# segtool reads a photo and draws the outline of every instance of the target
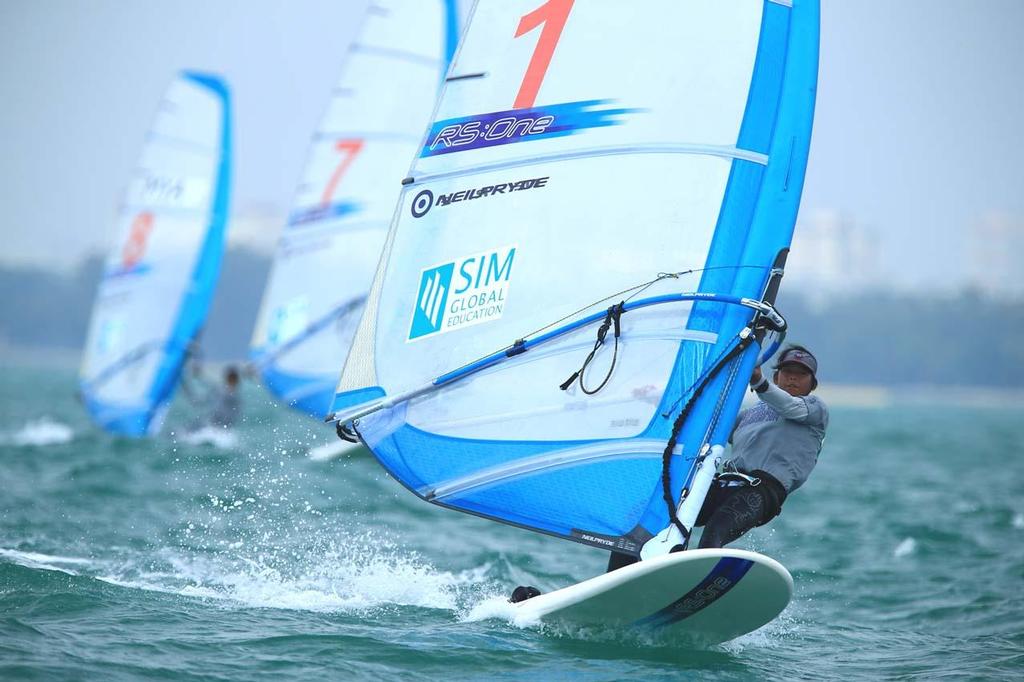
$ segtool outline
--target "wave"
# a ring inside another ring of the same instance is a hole
[[[220,450],[232,450],[238,447],[239,441],[238,434],[231,430],[212,426],[205,426],[196,430],[172,435],[176,439],[188,445],[199,446],[205,445],[214,447]]]
[[[915,539],[911,537],[907,537],[902,540],[895,548],[892,555],[896,558],[900,558],[908,556],[914,553],[917,544]]]
[[[311,460],[318,461],[329,461],[343,457],[347,457],[352,455],[358,451],[364,449],[361,443],[352,443],[338,439],[314,446],[310,446],[308,450],[308,456]]]
[[[57,571],[90,578],[125,588],[174,594],[186,597],[220,601],[229,607],[236,606],[322,612],[364,613],[398,607],[413,607],[457,611],[466,594],[475,592],[484,580],[489,567],[485,566],[460,572],[438,570],[414,554],[402,553],[388,543],[363,542],[328,551],[295,556],[292,565],[277,567],[271,563],[230,553],[206,556],[175,549],[165,549],[144,557],[114,560],[99,560],[60,556],[0,548],[0,558],[31,568]]]
[[[36,420],[30,420],[20,429],[12,433],[0,436],[0,443],[10,444],[19,447],[44,446],[68,443],[74,438],[74,431],[71,427],[63,423],[53,420],[48,417],[43,417]]]
[[[35,552],[30,552],[0,547],[0,558],[27,568],[61,572],[70,575],[80,575],[83,569],[87,569],[97,565],[95,561],[91,559],[51,555]]]

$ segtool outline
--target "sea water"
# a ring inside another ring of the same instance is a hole
[[[734,544],[773,556],[789,568],[795,580],[795,599],[782,616],[759,631],[720,646],[693,650],[664,633],[557,629],[515,622],[504,597],[519,583],[552,590],[603,572],[607,556],[600,551],[449,511],[421,502],[386,475],[365,450],[331,461],[316,461],[307,454],[334,437],[330,428],[276,404],[255,386],[244,388],[245,422],[224,437],[190,437],[183,429],[196,415],[176,404],[162,436],[143,441],[109,436],[91,426],[75,399],[73,370],[5,367],[0,375],[0,679],[176,679],[294,680],[327,679],[776,679],[1009,679],[1024,676],[1024,412],[1019,404],[965,407],[946,400],[860,408],[835,406],[821,461],[807,485],[789,498],[782,516]]]

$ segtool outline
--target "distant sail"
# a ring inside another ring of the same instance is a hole
[[[418,148],[457,41],[458,19],[455,0],[374,0],[368,8],[365,22],[349,53],[344,71],[311,146],[309,159],[287,224],[278,243],[273,269],[265,292],[250,352],[267,388],[285,402],[320,419],[329,408],[337,376],[347,354],[362,311],[400,190],[400,182]]]
[[[403,191],[366,307],[329,416],[359,435],[387,470],[414,493],[434,503],[602,548],[638,554],[644,543],[667,528],[703,457],[726,443],[764,335],[785,325],[770,305],[792,235],[808,152],[817,75],[818,9],[816,0],[591,2],[563,0],[478,0],[426,139]]]
[[[92,420],[108,431],[135,436],[158,432],[175,388],[189,347],[204,324],[218,276],[224,247],[230,180],[231,133],[229,91],[218,76],[184,71],[172,82],[162,101],[119,214],[118,238],[109,256],[95,302],[80,372],[80,393]]]

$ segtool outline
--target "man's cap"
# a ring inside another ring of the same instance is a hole
[[[790,348],[781,355],[777,365],[779,367],[790,364],[795,364],[803,366],[810,371],[812,375],[816,375],[817,369],[817,362],[814,356],[809,352],[805,350],[797,348]]]

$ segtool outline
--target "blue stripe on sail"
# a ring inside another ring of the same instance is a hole
[[[353,215],[363,209],[360,203],[348,201],[340,201],[323,206],[319,205],[312,207],[294,210],[289,216],[286,225],[286,229],[293,229],[306,226],[311,223]]]
[[[335,379],[334,375],[305,375],[288,373],[271,366],[262,367],[261,375],[264,385],[275,395],[288,405],[317,418],[323,418],[326,414],[334,395]]]
[[[457,0],[444,0],[444,67],[440,75],[442,85],[455,55],[459,37],[459,22],[457,4]]]
[[[335,413],[350,407],[376,400],[387,396],[385,391],[382,387],[376,386],[350,391],[343,392],[335,395],[332,402],[330,412]]]
[[[216,188],[210,214],[210,222],[191,279],[189,288],[180,305],[178,317],[164,346],[163,357],[147,396],[152,406],[147,431],[153,431],[161,426],[151,419],[158,411],[160,406],[170,400],[183,367],[188,347],[204,324],[220,271],[228,213],[231,169],[231,117],[230,96],[226,85],[219,77],[190,71],[181,73],[184,78],[208,89],[220,98],[222,107],[221,156],[217,171]]]
[[[93,398],[83,391],[82,398],[84,406],[95,422],[106,431],[123,435],[134,436],[142,436],[147,433],[153,414],[152,406],[126,408],[107,403]]]
[[[787,49],[789,9],[766,1],[762,17],[760,37],[746,106],[737,141],[737,148],[768,154],[781,93],[781,84]],[[706,264],[707,268],[744,262],[740,260],[751,228],[755,201],[759,197],[764,167],[734,160]],[[698,291],[732,292],[744,296],[759,296],[760,287],[739,294],[733,287],[737,274],[736,270],[725,268],[704,271]],[[692,329],[713,330],[721,321],[720,306],[698,304],[694,308],[688,327]],[[762,283],[767,280],[768,269],[754,274]],[[767,260],[757,262],[771,264],[775,258],[773,253]]]

